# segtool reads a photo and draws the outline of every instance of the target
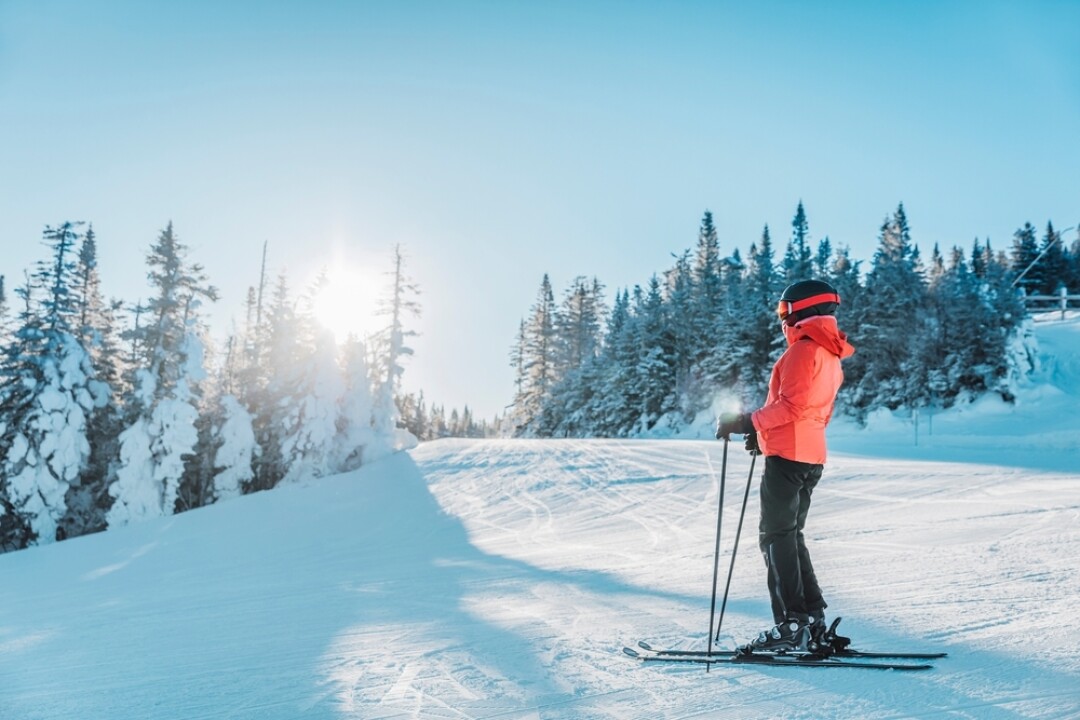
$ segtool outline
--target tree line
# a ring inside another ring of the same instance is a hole
[[[248,291],[243,322],[219,348],[209,341],[205,307],[219,295],[169,222],[145,255],[150,299],[132,304],[103,298],[97,256],[98,240],[92,226],[67,221],[42,233],[47,256],[36,264],[10,298],[0,278],[0,551],[13,550],[186,510],[304,478],[351,470],[410,442],[399,430],[402,359],[409,355],[407,321],[419,313],[418,290],[405,273],[401,248],[394,249],[394,264],[381,310],[386,328],[365,342],[355,337],[340,345],[314,318],[314,300],[327,280],[323,277],[297,295],[283,273],[269,283],[264,259],[258,282]]]
[[[675,255],[673,265],[644,284],[617,291],[610,307],[605,302],[604,285],[596,278],[576,277],[557,303],[548,274],[543,276],[535,303],[522,320],[509,356],[516,376],[515,398],[506,420],[514,435],[548,437],[577,436],[625,437],[660,429],[684,427],[714,410],[719,398],[753,409],[764,401],[771,367],[786,347],[773,310],[785,286],[798,280],[814,278],[830,281],[842,297],[837,319],[858,351],[845,364],[845,383],[838,398],[838,410],[863,422],[872,410],[950,406],[963,399],[994,391],[1011,402],[1016,382],[1034,368],[1034,340],[1025,322],[1024,293],[1049,293],[1061,286],[1080,289],[1080,238],[1067,247],[1050,222],[1040,240],[1030,222],[1016,231],[1010,251],[993,249],[989,239],[943,250],[935,243],[928,258],[914,241],[903,204],[883,219],[875,252],[867,267],[844,247],[834,247],[827,235],[814,245],[805,208],[800,200],[791,224],[791,233],[779,259],[768,225],[744,255],[737,247],[723,254],[711,212],[704,212],[695,246]]]

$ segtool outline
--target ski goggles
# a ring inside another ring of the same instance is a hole
[[[787,319],[791,314],[815,305],[823,303],[830,303],[840,304],[840,297],[835,293],[823,293],[800,300],[794,301],[780,300],[777,307],[777,315],[782,321]]]

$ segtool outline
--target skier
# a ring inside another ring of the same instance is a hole
[[[855,352],[833,317],[841,299],[830,284],[817,280],[804,280],[791,285],[783,291],[777,310],[788,347],[772,368],[766,405],[752,413],[720,415],[715,437],[728,440],[732,434],[745,435],[747,450],[765,455],[765,466],[760,489],[759,545],[768,571],[768,587],[775,626],[739,648],[741,652],[811,650],[827,642],[824,612],[826,605],[802,534],[813,491],[820,478],[826,457],[825,432],[843,376],[841,361]]]

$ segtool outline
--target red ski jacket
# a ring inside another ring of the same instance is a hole
[[[773,455],[804,463],[824,464],[826,457],[825,429],[831,417],[836,394],[843,381],[841,359],[852,355],[854,350],[832,316],[814,316],[782,329],[789,345],[772,370],[766,404],[752,414],[752,422],[757,430],[760,449],[765,456]]]

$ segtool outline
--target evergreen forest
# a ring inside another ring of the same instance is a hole
[[[932,248],[927,257],[915,241],[902,203],[881,222],[876,250],[869,262],[853,258],[848,247],[834,247],[827,236],[813,244],[806,209],[799,201],[783,249],[775,243],[768,225],[743,255],[739,248],[722,249],[711,212],[704,212],[695,246],[675,256],[673,265],[644,284],[616,291],[610,307],[598,278],[576,277],[557,302],[548,274],[543,276],[536,301],[522,320],[509,354],[516,380],[514,404],[505,421],[513,435],[537,437],[623,437],[682,429],[721,407],[754,410],[765,401],[771,367],[786,347],[774,309],[786,285],[810,277],[832,283],[842,298],[837,321],[857,350],[844,364],[845,381],[837,401],[838,410],[862,422],[876,409],[945,408],[991,391],[1011,402],[1014,388],[1034,366],[1034,348],[1025,321],[1025,297],[1080,289],[1080,238],[1068,245],[1049,221],[1042,235],[1028,222],[1016,231],[1011,247],[998,249],[976,238],[969,247]]]

